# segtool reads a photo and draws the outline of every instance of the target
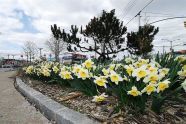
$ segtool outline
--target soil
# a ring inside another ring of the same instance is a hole
[[[104,124],[186,124],[186,105],[175,102],[168,101],[165,103],[167,104],[162,107],[162,111],[159,115],[150,110],[150,108],[147,108],[143,114],[134,112],[129,108],[124,108],[117,113],[113,114],[113,111],[116,106],[117,101],[116,100],[113,96],[109,96],[106,102],[97,104],[97,103],[92,102],[93,97],[89,97],[84,95],[80,92],[75,90],[68,87],[62,86],[56,84],[52,84],[52,85],[33,80],[27,79],[22,79],[29,85],[33,88],[54,100],[64,105],[81,113],[87,114],[90,118],[93,118],[99,121]]]

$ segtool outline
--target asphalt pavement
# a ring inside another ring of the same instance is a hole
[[[13,78],[11,78],[14,74],[15,76],[15,71],[9,71],[12,69],[2,69],[1,67],[0,72],[0,124],[49,124],[49,121],[38,111],[31,105],[25,99],[15,88],[13,82]]]

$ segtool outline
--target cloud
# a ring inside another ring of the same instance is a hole
[[[0,2],[0,24],[2,35],[0,35],[0,47],[1,51],[11,50],[13,48],[9,45],[15,46],[18,52],[22,50],[21,46],[22,47],[25,42],[29,40],[37,42],[38,46],[44,47],[44,42],[49,38],[51,34],[50,29],[50,25],[57,24],[65,29],[69,29],[72,24],[78,25],[78,26],[87,24],[90,20],[92,18],[101,14],[101,12],[103,9],[107,10],[116,9],[116,14],[125,24],[133,17],[150,1],[142,0],[5,0]],[[166,38],[172,40],[180,38],[180,42],[186,41],[186,30],[183,26],[183,21],[186,19],[176,19],[157,23],[154,25],[160,27],[160,31],[156,37],[154,43],[156,45],[168,45],[168,43],[162,43],[161,39]],[[184,15],[186,10],[185,6],[186,2],[184,0],[176,1],[165,0],[163,1],[155,1],[146,8],[143,12],[165,13],[169,13],[175,16]],[[127,26],[129,32],[138,30],[138,18],[134,18]],[[164,18],[165,17],[158,17],[159,16],[166,16],[162,14],[154,14],[146,13],[146,16],[150,16],[149,18],[149,22]],[[141,13],[141,23],[143,26],[145,17],[145,13]],[[157,51],[162,49],[162,47],[158,48],[153,48]],[[182,47],[176,47],[177,50],[185,48]],[[151,17],[153,16],[158,16],[156,17]]]

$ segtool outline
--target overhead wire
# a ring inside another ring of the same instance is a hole
[[[152,0],[142,8],[135,16],[128,21],[125,25],[126,27],[136,16],[137,18],[137,15],[141,12],[153,2],[155,0]]]
[[[135,5],[137,0],[131,0],[126,6],[124,12],[122,16],[122,19],[126,17],[128,13],[128,12],[132,11],[131,10]],[[133,2],[132,3],[132,1],[133,1]],[[130,6],[130,4],[131,4],[131,5]]]

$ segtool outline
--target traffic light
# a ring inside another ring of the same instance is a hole
[[[186,21],[184,21],[184,26],[186,29]]]

